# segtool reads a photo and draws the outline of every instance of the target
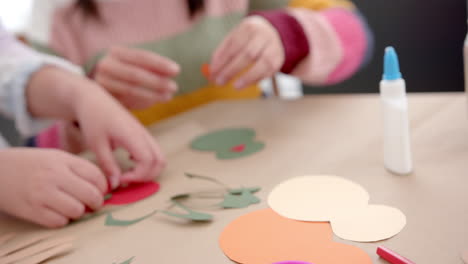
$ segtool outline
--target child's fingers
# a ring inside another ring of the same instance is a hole
[[[113,189],[117,188],[120,184],[120,180],[119,180],[121,173],[120,167],[119,167],[117,162],[114,156],[110,145],[106,138],[104,138],[99,140],[99,139],[95,140],[94,144],[92,144],[93,151],[95,152],[98,162],[101,168],[104,172],[108,179],[110,183],[111,188]]]
[[[261,59],[243,75],[238,79],[234,85],[236,88],[240,89],[244,88],[249,85],[256,83],[265,78],[272,76],[277,71],[276,62],[272,61],[271,52],[267,48],[262,55],[262,59]]]
[[[79,175],[72,175],[66,178],[60,185],[61,190],[72,197],[88,207],[94,210],[98,209],[102,206],[103,202],[103,193],[101,193],[98,188],[85,180]],[[73,172],[73,174],[77,174],[77,172]]]
[[[253,63],[259,58],[262,53],[262,49],[266,46],[266,43],[261,37],[257,37],[244,44],[245,45],[242,50],[239,51],[236,57],[235,57],[229,62],[225,66],[222,71],[218,74],[217,78],[221,83],[217,84],[222,84],[230,80]]]
[[[171,99],[173,92],[169,91],[163,92],[159,92],[143,88],[117,80],[108,76],[102,75],[95,79],[99,84],[106,88],[112,94],[122,102],[134,102],[132,108],[145,108],[150,106],[157,102],[164,102]]]
[[[111,54],[116,56],[121,60],[128,63],[142,67],[150,71],[163,75],[170,77],[174,76],[178,74],[180,70],[180,66],[173,61],[167,58],[161,56],[152,52],[136,49],[120,47],[115,47],[111,49]]]
[[[172,92],[172,93],[177,91],[177,87],[176,83],[172,80],[168,78],[148,71],[143,68],[129,64],[116,60],[108,60],[102,63],[99,67],[99,72],[95,78],[102,81],[103,76],[99,75],[108,75],[108,78],[112,78],[119,81],[135,85],[132,87],[140,87],[151,91],[164,93],[167,92]]]
[[[85,206],[79,201],[75,198],[64,192],[60,190],[56,190],[56,191],[47,195],[48,199],[45,203],[46,206],[61,215],[66,217],[70,219],[79,219],[85,212]]]
[[[213,77],[213,75],[221,70],[224,65],[227,61],[228,60],[224,56],[227,50],[231,47],[232,43],[232,39],[234,38],[234,32],[231,32],[221,43],[214,52],[211,59],[210,64],[210,77]]]
[[[164,169],[166,165],[166,160],[159,147],[151,136],[147,135],[147,145],[150,147],[152,154],[155,158],[153,162],[150,165],[147,172],[141,170],[144,170],[138,167],[134,170],[124,173],[121,179],[122,183],[128,183],[135,182],[148,181],[152,180],[156,177],[161,174]]]
[[[248,41],[252,37],[249,33],[239,29],[233,32],[224,40],[220,46],[215,52],[212,59],[211,64],[210,62],[211,68],[211,77],[215,79],[219,77],[218,75],[222,70],[225,66],[227,64],[243,49]]]
[[[30,219],[35,222],[43,226],[50,228],[55,228],[62,227],[68,224],[69,220],[68,218],[51,209],[46,207],[41,207],[34,215],[30,216]]]
[[[88,182],[94,186],[103,194],[108,193],[108,186],[106,177],[99,168],[90,162],[89,161],[78,158],[77,162],[71,165],[71,169],[75,174]]]

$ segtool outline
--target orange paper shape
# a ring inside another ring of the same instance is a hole
[[[371,258],[362,250],[353,246],[335,242],[332,239],[333,235],[331,227],[329,223],[319,222],[305,222],[288,219],[281,216],[270,209],[265,209],[250,213],[240,217],[229,224],[222,233],[219,240],[220,246],[226,256],[237,263],[246,264],[269,264],[288,260],[303,261],[312,263],[329,264],[357,263],[362,264],[372,264]]]
[[[202,73],[205,78],[209,80],[210,78],[210,69],[209,64],[206,64],[206,63],[202,65],[201,70]]]

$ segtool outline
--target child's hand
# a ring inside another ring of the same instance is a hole
[[[168,59],[148,51],[123,47],[116,47],[111,49],[107,56],[100,61],[96,67],[95,80],[129,109],[143,109],[148,107],[157,102],[170,100],[172,96],[177,90],[177,85],[171,78],[178,74],[180,70],[178,65],[174,62]]]
[[[114,189],[121,183],[126,183],[136,181],[146,181],[152,179],[160,174],[165,165],[165,161],[155,141],[142,125],[125,109],[102,88],[94,82],[80,76],[51,67],[45,67],[33,75],[26,89],[26,97],[29,112],[32,116],[54,118],[71,121],[77,121],[82,133],[85,144],[96,154],[100,166]],[[112,151],[119,146],[128,151],[135,164],[134,169],[122,174],[118,164],[113,155]]]
[[[90,162],[61,151],[53,150],[41,150],[21,148],[0,151],[0,209],[10,214],[36,223],[44,226],[54,228],[66,225],[70,219],[79,219],[85,212],[86,207],[96,210],[100,208],[103,202],[103,195],[107,190],[107,183],[105,177],[97,167]]]
[[[83,84],[83,92],[75,101],[74,106],[76,113],[76,117],[80,127],[83,137],[85,143],[96,155],[101,168],[109,179],[112,188],[116,188],[122,183],[139,182],[152,180],[161,173],[165,166],[165,159],[154,139],[140,123],[126,110],[117,102],[110,97],[101,87],[87,87]],[[135,169],[122,173],[118,164],[113,155],[113,150],[120,147],[128,151],[135,164]]]
[[[222,85],[229,81],[248,67],[250,67],[248,71],[238,79],[234,85],[239,89],[258,82],[265,78],[270,77],[280,70],[285,60],[284,48],[280,37],[277,31],[268,21],[261,17],[255,16],[247,18],[235,29],[230,33],[215,52],[211,62],[211,77],[218,85]]]

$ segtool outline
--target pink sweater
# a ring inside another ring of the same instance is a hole
[[[50,46],[57,52],[73,62],[82,65],[88,62],[101,51],[115,45],[136,45],[144,43],[153,43],[157,45],[161,40],[168,41],[195,28],[206,35],[206,42],[210,41],[209,36],[210,32],[196,27],[204,17],[231,19],[231,25],[239,22],[238,17],[233,18],[230,14],[252,12],[252,7],[261,7],[269,10],[260,10],[257,14],[264,16],[275,26],[281,35],[286,52],[287,58],[285,71],[290,72],[310,84],[329,84],[341,81],[349,77],[359,69],[369,48],[370,38],[367,27],[352,5],[341,4],[344,0],[312,0],[292,1],[288,7],[288,1],[268,0],[206,0],[205,9],[196,19],[191,19],[187,7],[186,0],[100,0],[99,6],[103,20],[103,24],[85,17],[70,5],[57,10],[53,18],[50,40]],[[268,8],[284,7],[273,11]]]

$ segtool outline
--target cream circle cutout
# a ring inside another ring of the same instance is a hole
[[[406,216],[398,209],[383,205],[367,205],[369,206],[350,208],[338,212],[332,219],[331,224],[334,234],[343,239],[358,242],[374,242],[390,238],[400,233],[406,224]]]
[[[369,201],[369,194],[363,187],[351,181],[341,177],[333,176],[325,176],[304,176],[290,179],[276,186],[269,195],[268,200],[269,206],[276,212],[282,216],[291,219],[303,221],[326,222],[331,221],[332,217],[343,210],[352,207],[366,207]]]

